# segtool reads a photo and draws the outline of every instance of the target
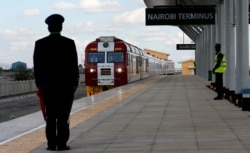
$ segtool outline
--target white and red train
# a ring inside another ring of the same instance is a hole
[[[142,79],[158,74],[174,74],[174,62],[160,59],[147,54],[141,49],[118,38],[111,36],[98,37],[95,41],[88,44],[85,49],[85,58],[84,62],[85,68],[85,79],[86,91],[88,96],[116,87],[127,84],[127,83]]]

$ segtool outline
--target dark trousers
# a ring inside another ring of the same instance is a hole
[[[215,73],[215,77],[216,91],[218,95],[218,97],[223,98],[223,73]]]
[[[62,147],[66,146],[68,140],[70,135],[69,124],[69,118],[72,106],[73,101],[74,93],[73,91],[63,91],[58,93],[54,92],[45,92],[43,96],[44,96],[44,98],[46,109],[46,115],[47,119],[46,124],[46,135],[48,146],[52,148],[57,146]]]

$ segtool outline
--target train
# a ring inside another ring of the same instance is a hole
[[[172,61],[161,59],[148,54],[140,48],[125,41],[114,36],[100,36],[93,41],[88,44],[85,49],[85,57],[84,61],[85,71],[85,81],[87,96],[93,95],[100,92],[104,91],[136,81],[144,79],[157,74],[174,74],[174,62]]]

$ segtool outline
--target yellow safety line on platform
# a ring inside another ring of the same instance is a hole
[[[86,108],[71,115],[70,124],[70,128],[76,127],[76,126],[85,121],[93,117],[117,103],[131,95],[136,93],[150,85],[155,82],[160,78],[158,77],[156,78],[151,80],[138,86],[137,86],[125,91],[119,95],[117,95],[102,101],[99,103],[94,104]],[[45,127],[36,130],[32,132],[20,137],[0,146],[0,153],[26,153],[31,152],[31,151],[45,143],[46,143],[46,139],[44,131],[45,131]]]

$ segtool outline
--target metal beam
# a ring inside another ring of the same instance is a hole
[[[195,42],[195,41],[197,37],[196,35],[192,30],[185,26],[179,26],[179,27],[191,40]]]

